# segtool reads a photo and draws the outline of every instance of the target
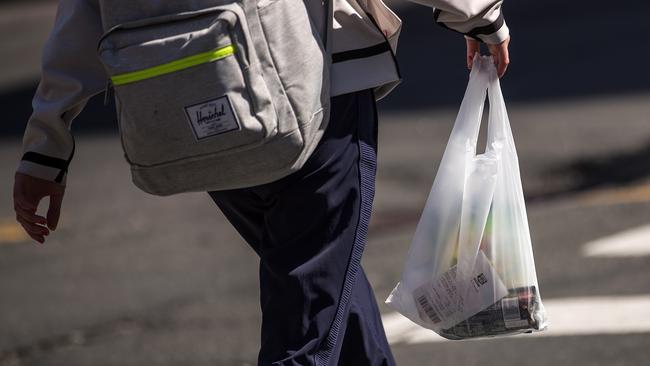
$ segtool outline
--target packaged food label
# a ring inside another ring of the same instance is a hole
[[[421,318],[432,322],[435,329],[444,329],[452,326],[487,308],[507,295],[508,291],[504,284],[483,252],[479,250],[472,276],[460,287],[456,277],[456,266],[452,267],[436,279],[419,287],[413,292]],[[459,298],[459,287],[466,289],[466,296]]]
[[[517,296],[513,298],[504,298],[502,301],[502,310],[504,322],[506,328],[516,328],[525,327],[529,325],[528,320],[526,316],[522,316],[520,309],[520,300]]]

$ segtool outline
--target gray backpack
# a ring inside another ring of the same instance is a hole
[[[209,1],[199,8],[146,11],[146,0],[134,0],[123,8],[102,9],[103,22],[111,25],[98,44],[99,56],[109,75],[114,89],[122,147],[136,186],[148,193],[163,196],[184,192],[234,189],[271,182],[300,169],[320,140],[329,120],[329,48],[318,34],[302,0],[271,0]],[[328,30],[331,13],[327,13]],[[185,4],[171,0],[171,4]]]

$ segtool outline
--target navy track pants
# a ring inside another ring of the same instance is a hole
[[[274,182],[247,188],[208,192],[229,221],[260,257],[259,278],[262,316],[261,337],[258,365],[325,366],[393,366],[395,362],[386,338],[374,293],[360,262],[365,245],[374,194],[376,169],[378,122],[374,97],[371,89],[332,97],[330,122],[319,144],[301,169]]]

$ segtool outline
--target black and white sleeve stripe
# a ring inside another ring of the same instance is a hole
[[[73,138],[72,152],[67,160],[46,155],[37,152],[29,151],[24,153],[21,160],[56,169],[59,169],[59,172],[55,178],[54,182],[60,183],[63,181],[64,175],[68,172],[68,167],[73,157],[75,149],[75,143]]]
[[[492,23],[482,26],[475,27],[470,30],[466,32],[462,32],[452,28],[443,22],[439,21],[439,17],[442,12],[440,9],[434,9],[434,19],[436,23],[445,28],[465,35],[480,42],[485,42],[480,36],[488,36],[496,34],[500,30],[504,27],[505,23],[503,13],[499,12],[498,16]]]

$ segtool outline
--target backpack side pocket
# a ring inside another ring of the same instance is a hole
[[[325,65],[325,61],[328,57],[319,32],[310,18],[306,7],[302,0],[269,0],[258,2],[258,13],[262,31],[262,36],[265,40],[268,51],[299,126],[307,141],[311,140],[314,133],[321,125],[321,118],[314,119],[329,103],[329,68]]]
[[[277,117],[269,92],[260,72],[256,52],[252,46],[245,16],[237,4],[231,4],[197,11],[149,18],[119,25],[106,33],[99,44],[99,55],[111,78],[120,107],[119,122],[125,156],[131,165],[149,167],[253,148],[273,137],[278,131]]]

